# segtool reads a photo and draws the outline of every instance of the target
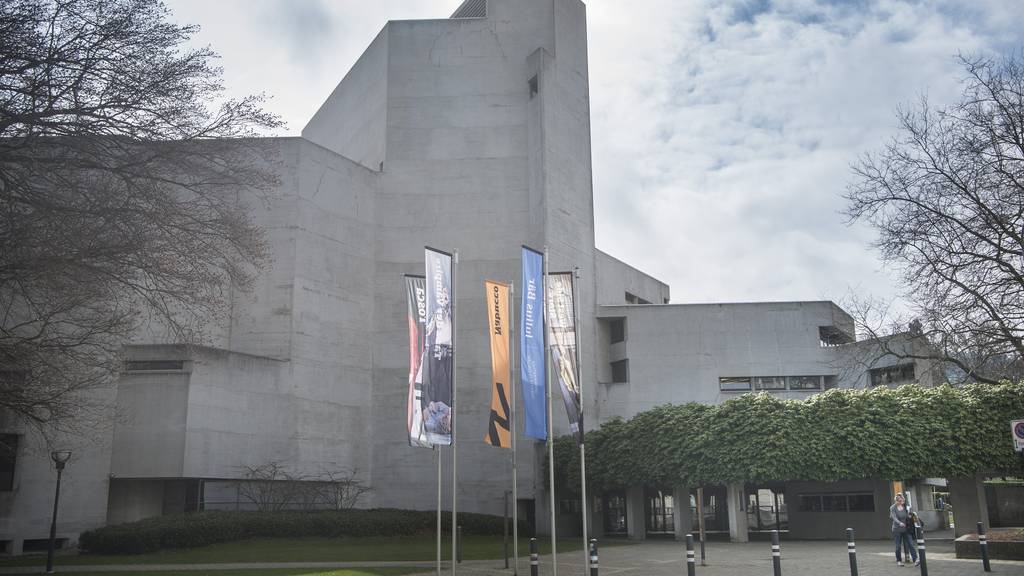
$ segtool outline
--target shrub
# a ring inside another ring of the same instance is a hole
[[[389,509],[365,510],[257,512],[232,512],[214,511],[162,516],[125,524],[104,527],[82,533],[78,544],[83,552],[98,554],[140,554],[164,549],[189,548],[258,537],[339,537],[412,536],[433,534],[436,526],[436,512]],[[465,535],[497,535],[503,532],[502,517],[460,512],[458,519]],[[442,531],[451,532],[451,514],[442,512]],[[521,520],[519,529],[524,532],[529,529]]]

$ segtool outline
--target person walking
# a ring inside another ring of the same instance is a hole
[[[903,494],[896,494],[893,505],[889,508],[889,515],[892,522],[892,531],[895,548],[896,561],[898,566],[903,566],[903,546],[905,543],[915,566],[919,565],[916,548],[914,544],[912,532],[914,528],[913,520],[909,509],[906,505]]]

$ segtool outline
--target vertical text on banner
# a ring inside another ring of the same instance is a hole
[[[573,273],[548,273],[547,300],[547,321],[548,339],[551,356],[551,369],[560,387],[571,430],[579,443],[583,443],[583,417],[581,407],[577,360],[577,348],[573,294]]]
[[[422,399],[423,379],[423,364],[425,348],[426,302],[425,279],[421,276],[406,275],[405,282],[407,301],[407,313],[409,336],[409,366],[407,412],[407,425],[410,446],[431,447],[426,440],[423,424]]]
[[[452,255],[426,247],[425,252],[426,276],[426,291],[425,358],[423,362],[424,373],[421,405],[424,433],[427,443],[434,445],[452,445],[451,425],[454,417],[452,402],[453,332],[453,304],[451,300],[452,278]]]
[[[524,413],[524,435],[543,440],[547,438],[547,423],[545,389],[544,320],[543,315],[544,290],[543,281],[543,254],[524,246],[522,252],[523,293],[521,306],[520,329],[520,375]]]
[[[509,288],[507,284],[486,280],[485,285],[492,365],[492,396],[487,433],[484,441],[493,446],[504,448],[511,448],[509,389],[510,374],[509,355]]]

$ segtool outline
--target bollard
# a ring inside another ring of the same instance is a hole
[[[847,528],[846,531],[848,543],[848,550],[851,576],[858,576],[858,571],[856,555],[856,549],[854,531],[852,528]]]
[[[462,533],[463,533],[461,524],[457,528],[457,540],[456,545],[457,559],[457,563],[462,563],[462,542],[463,544]]]
[[[599,572],[599,563],[597,545],[597,539],[590,539],[590,576],[598,576]]]
[[[692,534],[686,534],[686,552],[687,576],[696,576],[695,566],[694,539]]]
[[[991,572],[991,568],[989,558],[987,544],[987,537],[985,528],[982,522],[977,522],[977,530],[980,552],[983,564],[983,568],[985,572]]]
[[[530,538],[530,572],[531,576],[539,576],[539,568],[538,549],[537,538]]]
[[[918,557],[920,564],[920,568],[921,576],[928,576],[926,556],[926,548],[923,528],[919,527],[915,527],[915,531],[917,538]]]
[[[779,531],[774,529],[771,533],[771,546],[772,552],[773,572],[774,576],[781,576],[781,554],[779,540]]]

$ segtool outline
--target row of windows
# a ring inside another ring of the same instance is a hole
[[[884,386],[911,383],[916,381],[915,367],[913,363],[899,365],[872,369],[869,372],[871,386]]]
[[[719,377],[720,391],[744,391],[757,390],[770,391],[793,390],[819,390],[835,388],[837,384],[837,375],[817,375],[813,376],[767,376],[745,377]]]
[[[799,511],[804,512],[875,512],[874,495],[870,493],[852,493],[850,494],[799,494]]]

